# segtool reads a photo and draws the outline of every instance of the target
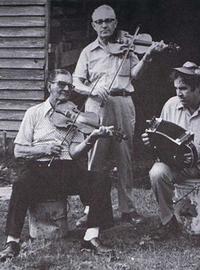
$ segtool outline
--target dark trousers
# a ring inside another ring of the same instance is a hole
[[[113,220],[111,200],[110,195],[111,185],[107,177],[103,174],[80,169],[75,161],[54,161],[49,168],[48,166],[48,162],[28,162],[20,163],[18,167],[18,178],[13,184],[12,192],[8,212],[6,227],[6,234],[15,237],[20,237],[26,215],[27,209],[36,202],[44,201],[48,199],[62,199],[67,197],[67,195],[72,195],[79,194],[82,201],[90,206],[90,209],[88,217],[88,228],[94,227],[107,228],[113,226]]]

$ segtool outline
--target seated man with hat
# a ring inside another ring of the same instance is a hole
[[[27,209],[36,202],[44,201],[46,199],[60,199],[67,198],[67,195],[78,194],[87,200],[90,207],[87,223],[87,228],[82,245],[82,249],[93,250],[98,254],[110,253],[111,249],[103,245],[98,238],[100,229],[113,225],[112,209],[110,195],[110,185],[108,181],[104,181],[103,175],[98,174],[80,168],[77,163],[76,160],[89,151],[95,142],[100,138],[112,136],[113,126],[106,127],[102,126],[93,130],[87,138],[77,129],[75,120],[72,126],[65,129],[60,129],[52,119],[58,104],[66,104],[66,111],[71,98],[72,90],[72,76],[67,70],[57,69],[51,72],[48,81],[49,98],[45,101],[28,109],[26,112],[15,140],[14,154],[18,161],[18,177],[13,185],[11,197],[9,205],[6,228],[7,241],[4,249],[0,254],[0,261],[5,261],[9,258],[17,256],[20,250],[20,237],[26,215]]]
[[[168,165],[162,162],[155,162],[155,163],[150,171],[150,177],[152,188],[159,206],[161,223],[162,223],[161,227],[156,233],[155,238],[161,239],[162,238],[167,238],[171,235],[177,235],[180,229],[176,218],[174,214],[173,201],[172,202],[174,188],[174,184],[188,178],[200,178],[200,100],[200,67],[194,63],[187,61],[182,67],[174,68],[172,75],[174,86],[176,90],[176,96],[170,98],[165,104],[162,110],[160,117],[164,120],[171,122],[180,126],[185,129],[194,133],[194,144],[197,150],[198,156],[197,164],[190,168],[185,167],[181,169]],[[143,142],[146,146],[150,146],[149,134],[145,133],[141,135]],[[191,157],[190,154],[184,154],[184,163],[190,162]]]

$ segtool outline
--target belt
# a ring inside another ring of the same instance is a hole
[[[38,167],[49,167],[49,163],[51,168],[52,167],[59,165],[63,163],[69,163],[70,161],[70,163],[73,161],[69,160],[60,160],[56,159],[58,160],[53,160],[50,165],[50,160],[48,161],[37,161],[33,162],[33,166],[34,165]]]
[[[124,90],[120,90],[118,91],[111,91],[110,94],[112,96],[123,96],[124,97],[133,95],[132,94],[132,92],[129,92]]]

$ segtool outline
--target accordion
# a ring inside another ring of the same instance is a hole
[[[180,169],[187,167],[192,167],[196,164],[198,157],[197,151],[195,146],[192,141],[194,140],[194,135],[192,132],[188,131],[181,127],[171,122],[158,118],[153,117],[152,121],[147,119],[148,127],[146,131],[149,137],[151,146],[156,157],[170,166],[174,166]],[[185,163],[184,155],[190,152],[191,158],[189,162]]]

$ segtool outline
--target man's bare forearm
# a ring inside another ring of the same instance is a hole
[[[79,144],[72,144],[70,147],[70,154],[73,159],[77,159],[89,151],[93,146],[97,139],[95,136],[93,136],[89,135],[84,141]]]
[[[41,146],[28,146],[16,144],[14,150],[15,159],[16,158],[33,159],[42,158],[40,157],[48,156],[47,151],[47,147],[45,145]]]
[[[86,96],[90,95],[91,91],[91,87],[85,84],[83,80],[79,78],[75,77],[73,81],[73,83],[75,87],[77,92],[83,95],[87,95]]]

